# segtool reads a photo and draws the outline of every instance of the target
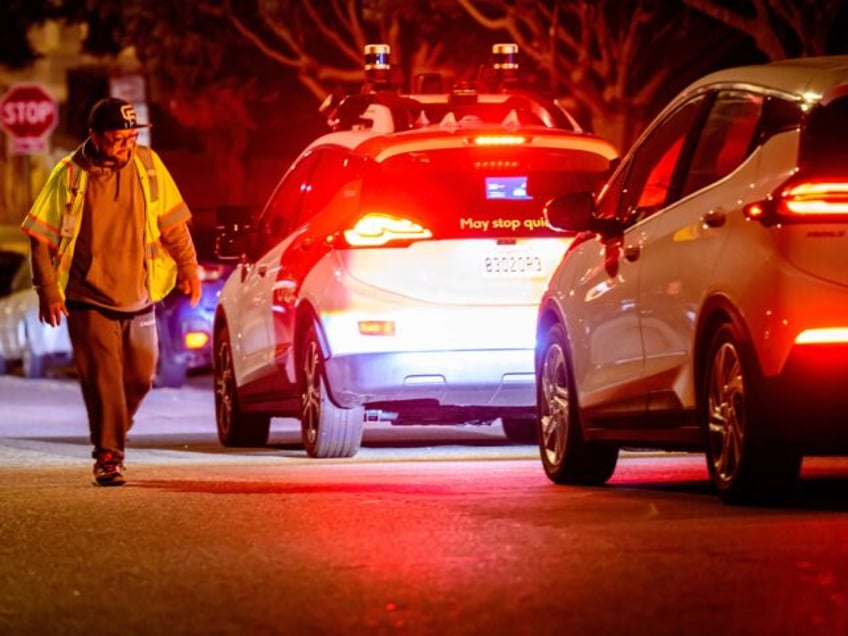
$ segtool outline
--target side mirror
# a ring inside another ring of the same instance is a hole
[[[595,214],[595,200],[591,192],[578,192],[567,194],[559,195],[550,200],[543,209],[544,217],[548,226],[554,230],[575,233],[589,232],[598,233],[606,237],[623,233],[624,225],[616,218],[598,218]]]
[[[590,231],[594,201],[592,194],[588,192],[576,192],[557,196],[547,202],[543,209],[543,214],[547,225],[554,230],[575,233]]]

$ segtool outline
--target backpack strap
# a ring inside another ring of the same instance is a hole
[[[65,207],[60,216],[59,223],[59,228],[58,245],[61,251],[74,235],[77,220],[74,215],[75,207],[78,203],[83,177],[84,170],[75,164],[72,159],[68,158],[66,163],[68,172],[66,200]]]
[[[78,192],[79,192],[83,169],[77,167],[72,160],[68,160],[68,186],[66,198],[66,210],[70,210]]]

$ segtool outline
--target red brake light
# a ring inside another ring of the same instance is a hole
[[[811,217],[816,216],[835,216],[848,215],[848,182],[804,182],[794,185],[781,193],[780,211],[791,216]]]
[[[747,218],[759,221],[766,225],[789,222],[839,221],[848,223],[848,181],[829,180],[813,181],[793,181],[786,185],[766,201],[759,201],[745,206],[744,213]]]
[[[796,344],[841,344],[848,343],[848,328],[844,327],[833,327],[831,328],[809,329],[801,332],[795,339]]]
[[[510,146],[521,145],[527,143],[527,137],[516,135],[481,135],[473,138],[473,143],[477,145],[488,146]]]
[[[359,219],[352,229],[345,230],[344,237],[350,247],[377,247],[396,242],[407,243],[432,238],[432,232],[419,224],[408,219],[381,213],[368,213]]]

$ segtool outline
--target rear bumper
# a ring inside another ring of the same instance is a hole
[[[375,353],[335,356],[326,361],[328,380],[334,401],[344,407],[382,403],[429,400],[440,406],[523,407],[530,409],[535,407],[535,379],[533,367],[533,350],[515,350],[405,352]]]
[[[824,345],[797,347],[792,351],[781,374],[764,382],[763,399],[769,428],[779,440],[796,444],[811,453],[848,453],[848,344]]]

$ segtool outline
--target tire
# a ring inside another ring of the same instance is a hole
[[[228,329],[224,327],[218,331],[215,345],[214,364],[214,390],[216,423],[219,440],[224,447],[261,447],[267,444],[271,419],[269,415],[243,412],[240,407],[235,379],[231,344]]]
[[[300,417],[303,442],[308,455],[313,458],[352,457],[357,453],[361,445],[364,419],[364,406],[347,409],[342,408],[333,403],[330,397],[324,364],[324,358],[314,325],[310,325],[306,332],[300,349],[299,362],[301,389],[301,408]]]
[[[561,324],[555,324],[546,332],[542,345],[542,353],[537,371],[537,381],[538,437],[542,464],[549,479],[558,484],[600,485],[606,483],[615,470],[618,457],[618,446],[585,441],[582,434],[579,411],[565,332]]]
[[[767,423],[761,403],[760,390],[761,382],[753,357],[740,330],[732,324],[726,322],[716,332],[712,338],[707,352],[700,395],[699,414],[705,432],[707,464],[712,484],[726,503],[738,504],[774,502],[784,497],[798,480],[802,458],[800,452],[771,440],[765,435]]]
[[[502,427],[507,440],[516,444],[534,444],[538,443],[538,426],[535,418],[501,418]]]

